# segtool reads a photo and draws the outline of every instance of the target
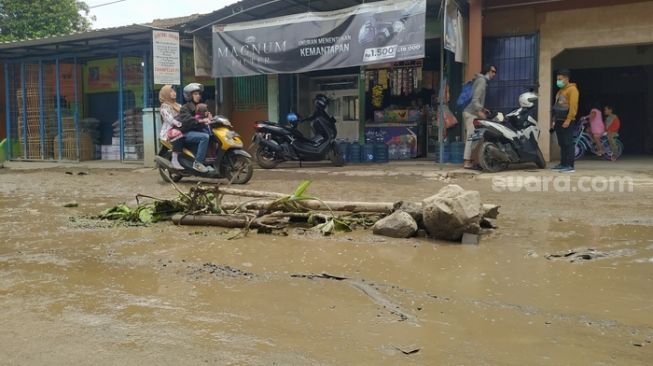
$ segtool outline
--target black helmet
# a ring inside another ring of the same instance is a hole
[[[192,94],[197,91],[201,92],[200,93],[204,91],[204,88],[202,84],[196,83],[191,83],[184,87],[183,92],[184,97],[186,101],[191,101],[192,99]]]
[[[326,110],[329,104],[329,99],[326,95],[322,94],[318,94],[315,98],[314,105],[316,110]]]

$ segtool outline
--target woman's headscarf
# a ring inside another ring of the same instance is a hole
[[[172,98],[171,94],[173,90],[172,86],[170,85],[167,85],[163,86],[159,93],[159,101],[163,104],[161,105],[166,104],[173,108],[177,113],[180,112],[181,105],[177,103],[175,99]]]

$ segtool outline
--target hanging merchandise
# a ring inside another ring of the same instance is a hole
[[[377,84],[372,89],[372,102],[373,106],[377,108],[381,108],[383,105],[383,95],[384,89],[381,85]]]
[[[379,83],[384,89],[388,89],[388,71],[386,70],[380,70],[379,73]]]
[[[416,73],[415,72],[414,88],[417,92],[418,91],[422,88],[420,88],[422,79],[422,69],[418,67],[418,68],[415,69]]]

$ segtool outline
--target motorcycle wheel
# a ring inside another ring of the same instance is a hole
[[[537,166],[539,169],[543,169],[546,168],[546,160],[545,160],[542,152],[541,149],[538,148],[536,160],[535,162]]]
[[[256,159],[259,166],[264,169],[272,169],[277,167],[281,162],[275,158],[273,153],[269,152],[266,148],[259,146],[256,152]]]
[[[163,167],[159,167],[159,173],[164,182],[169,183],[173,182],[176,183],[180,181],[183,177],[181,174],[172,172],[168,170],[169,169]]]
[[[345,161],[344,158],[337,147],[334,147],[329,154],[329,159],[335,167],[341,167],[345,165]]]
[[[498,161],[491,156],[493,150],[497,150],[499,149],[497,145],[491,142],[484,142],[479,150],[478,158],[478,162],[481,167],[484,171],[493,173],[498,172],[507,168],[507,164],[504,162]]]
[[[253,172],[253,165],[250,158],[244,156],[231,153],[229,157],[226,159],[224,168],[225,176],[231,184],[245,184],[252,178]]]

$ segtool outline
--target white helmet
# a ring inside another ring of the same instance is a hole
[[[532,92],[528,92],[521,94],[519,97],[519,105],[523,108],[530,108],[534,106],[534,104],[538,99],[538,95]]]
[[[191,83],[189,84],[183,88],[183,94],[186,101],[191,101],[192,99],[192,94],[197,91],[201,92],[200,93],[204,91],[204,88],[202,84],[196,83]]]

